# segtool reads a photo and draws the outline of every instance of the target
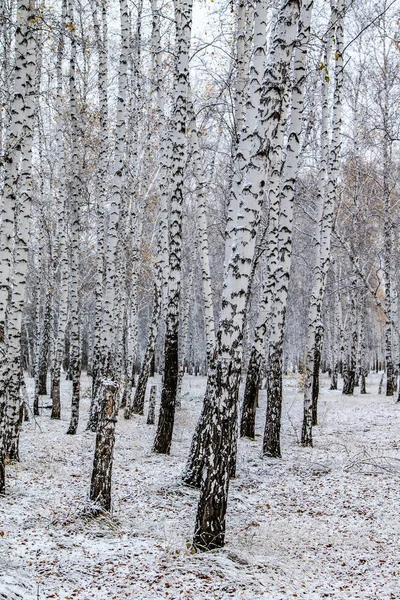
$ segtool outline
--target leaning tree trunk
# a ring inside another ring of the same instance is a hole
[[[182,210],[185,161],[185,133],[187,117],[187,101],[189,90],[189,58],[191,34],[193,0],[181,0],[175,2],[177,37],[177,61],[172,139],[174,151],[172,157],[172,189],[170,219],[169,281],[166,314],[166,327],[164,349],[164,374],[159,416],[156,434],[152,450],[157,453],[169,454],[171,445],[174,422],[179,363],[178,357],[179,306],[181,283]]]
[[[281,112],[290,77],[290,66],[300,12],[298,0],[285,0],[281,6],[274,29],[270,50],[270,57],[265,69],[260,106],[260,119],[257,127],[250,135],[253,139],[251,158],[246,170],[233,237],[231,258],[226,268],[219,331],[217,338],[217,355],[213,367],[209,370],[207,388],[213,408],[213,417],[209,424],[209,443],[200,493],[193,543],[194,547],[200,550],[209,550],[223,546],[225,538],[225,523],[230,475],[232,467],[232,450],[236,433],[237,401],[241,366],[243,330],[247,295],[255,246],[255,231],[263,198],[265,180],[269,173],[271,153],[281,118]],[[261,2],[257,9],[263,10],[266,6]],[[260,73],[254,73],[259,82]]]

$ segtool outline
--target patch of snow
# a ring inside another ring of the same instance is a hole
[[[295,376],[285,378],[281,460],[262,459],[261,444],[265,413],[265,391],[260,392],[256,441],[239,440],[237,478],[231,482],[225,549],[204,554],[192,554],[190,547],[199,492],[182,485],[180,480],[205,389],[205,378],[185,377],[182,409],[178,409],[171,456],[151,454],[155,426],[146,425],[146,417],[134,415],[131,421],[118,419],[113,472],[113,513],[92,519],[87,508],[95,435],[85,431],[88,411],[90,379],[82,377],[83,394],[78,435],[66,436],[69,420],[70,382],[62,381],[62,421],[51,421],[48,409],[36,420],[24,424],[21,436],[21,462],[7,465],[7,493],[0,501],[0,598],[29,600],[58,599],[212,600],[243,599],[286,600],[294,597],[308,600],[335,599],[396,600],[400,598],[400,440],[400,408],[393,399],[377,395],[379,375],[372,374],[368,380],[369,395],[342,396],[340,391],[329,391],[329,381],[322,379],[318,426],[314,430],[315,447],[305,449],[298,445],[302,414],[302,399]],[[28,390],[32,398],[32,381],[28,379]]]

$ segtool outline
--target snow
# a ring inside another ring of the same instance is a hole
[[[368,377],[368,395],[349,397],[328,390],[328,380],[322,381],[318,428],[314,429],[315,447],[307,450],[298,445],[303,401],[296,376],[285,377],[281,460],[265,460],[260,455],[265,407],[265,392],[261,392],[256,441],[239,440],[238,476],[231,484],[225,549],[205,554],[193,554],[190,550],[198,492],[182,485],[180,480],[205,387],[205,378],[185,377],[182,408],[178,410],[171,456],[152,455],[151,448],[156,427],[146,425],[146,417],[135,416],[131,421],[118,420],[113,477],[113,514],[92,519],[86,510],[94,448],[94,433],[85,432],[89,400],[90,380],[84,376],[80,427],[76,436],[68,436],[70,382],[62,381],[63,421],[50,421],[48,409],[36,420],[24,425],[21,437],[21,462],[7,466],[8,486],[6,496],[0,500],[0,599],[129,599],[147,600],[164,599],[205,600],[246,599],[285,600],[292,598],[319,600],[323,598],[395,600],[400,598],[400,446],[399,433],[400,407],[393,399],[377,395],[380,374]],[[28,389],[32,396],[32,381],[28,379]]]

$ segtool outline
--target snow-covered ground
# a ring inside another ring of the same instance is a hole
[[[261,392],[257,441],[239,440],[238,475],[231,485],[225,549],[205,554],[192,554],[188,548],[192,536],[198,492],[181,485],[180,477],[200,407],[206,379],[185,377],[183,407],[178,411],[171,456],[152,455],[151,450],[155,427],[146,425],[145,416],[119,421],[113,475],[113,518],[86,519],[84,514],[93,458],[94,434],[85,432],[91,381],[84,377],[80,428],[77,436],[66,436],[69,414],[69,382],[63,382],[63,421],[50,421],[48,409],[35,421],[25,424],[21,436],[21,462],[7,467],[8,487],[6,496],[0,499],[0,598],[32,600],[54,599],[141,600],[165,599],[200,600],[245,599],[286,600],[293,597],[320,600],[324,598],[400,600],[400,405],[377,393],[379,375],[368,378],[368,395],[349,397],[328,390],[328,381],[322,381],[319,427],[315,428],[315,449],[304,449],[298,445],[302,403],[295,376],[285,378],[282,442],[283,460],[265,460],[260,455],[265,407],[265,392]]]

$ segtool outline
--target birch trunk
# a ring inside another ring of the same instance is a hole
[[[108,40],[107,7],[105,0],[91,0],[91,7],[98,57],[98,68],[97,75],[99,110],[100,140],[96,178],[97,206],[97,269],[95,293],[96,302],[95,309],[95,326],[92,377],[92,396],[87,430],[96,431],[98,421],[101,401],[100,396],[101,379],[107,375],[108,359],[107,350],[104,345],[104,327],[103,310],[105,275],[107,267],[107,257],[105,253],[105,209],[108,198],[108,188],[107,184],[109,143],[108,126]],[[98,4],[101,10],[101,21],[98,14]]]
[[[21,0],[17,4],[17,20],[15,36],[14,94],[12,100],[12,110],[10,115],[8,139],[5,155],[3,197],[1,213],[0,250],[0,352],[1,356],[0,371],[0,427],[4,427],[5,407],[6,400],[5,390],[8,374],[6,355],[7,351],[5,326],[6,320],[6,312],[10,290],[10,279],[12,260],[12,251],[16,220],[16,189],[21,157],[24,126],[31,109],[30,104],[31,100],[30,95],[34,77],[35,65],[32,59],[34,40],[33,29],[31,25],[35,18],[35,12],[32,6]],[[0,492],[3,487],[0,481]]]
[[[180,310],[181,316],[181,337],[182,341],[180,349],[180,356],[178,374],[178,378],[176,398],[176,406],[181,407],[181,396],[187,350],[187,345],[189,329],[189,325],[190,307],[193,288],[196,249],[197,243],[195,243],[193,248],[192,263],[184,301]]]
[[[252,345],[246,380],[240,427],[240,436],[254,439],[255,433],[255,421],[259,387],[263,357],[266,341],[275,289],[275,277],[277,265],[278,251],[277,239],[280,205],[280,193],[281,175],[284,163],[283,150],[284,136],[287,123],[287,116],[289,99],[287,96],[282,109],[281,120],[278,128],[271,159],[267,242],[268,272],[262,291],[262,297],[258,312],[258,316],[254,334],[254,341]],[[253,263],[253,279],[255,268]]]
[[[215,328],[213,304],[213,296],[211,284],[211,278],[207,221],[207,213],[206,194],[207,184],[205,174],[201,164],[199,137],[192,102],[190,102],[190,107],[191,121],[190,128],[192,151],[192,161],[197,187],[196,191],[198,243],[202,273],[202,285],[204,317],[206,342],[207,364],[210,365],[215,344]]]
[[[353,395],[354,391],[356,374],[356,366],[358,338],[357,323],[357,299],[356,295],[357,285],[357,277],[353,273],[350,292],[349,328],[347,343],[347,355],[344,359],[343,384],[343,388],[342,393],[345,395]]]
[[[389,141],[385,135],[383,154],[383,184],[384,206],[384,253],[383,260],[384,284],[385,328],[385,351],[386,373],[386,396],[393,396],[394,392],[393,385],[393,370],[392,343],[392,329],[391,274],[391,258],[392,252],[391,229],[391,212],[389,174]]]
[[[251,47],[247,21],[252,7],[246,1],[240,0],[237,4],[235,39],[236,37],[236,47],[235,66],[236,70],[234,104],[234,122],[235,130],[232,144],[233,168],[232,187],[227,208],[226,225],[225,235],[232,240],[236,221],[236,216],[239,209],[240,195],[243,182],[243,173],[250,155],[250,146],[243,141],[242,130],[245,125],[246,113],[253,108],[257,112],[260,96],[254,96],[254,105],[250,93],[246,93],[247,83],[251,84],[251,78],[249,74]],[[267,15],[265,15],[264,23],[260,23],[260,19],[254,13],[254,36],[265,37]],[[226,253],[224,265],[226,270],[230,257],[229,245],[225,244]],[[265,54],[258,53],[258,61],[265,60]],[[243,155],[240,151],[239,146],[246,151]],[[258,24],[256,29],[256,19]]]
[[[151,41],[154,78],[152,86],[157,100],[156,114],[157,118],[157,127],[161,141],[160,164],[160,201],[159,222],[155,271],[155,280],[153,288],[153,311],[146,348],[134,396],[133,403],[128,398],[124,418],[129,419],[132,413],[143,415],[146,389],[151,365],[153,359],[160,320],[165,304],[168,275],[168,249],[169,245],[168,208],[169,174],[171,167],[171,153],[172,149],[165,123],[164,108],[165,100],[162,91],[161,52],[160,16],[156,0],[151,0],[152,18],[152,36]]]
[[[305,82],[307,47],[310,31],[310,22],[313,2],[308,0],[303,6],[300,24],[299,43],[296,49],[294,64],[294,76],[290,122],[285,165],[283,173],[281,188],[281,199],[278,238],[278,263],[276,271],[276,285],[268,355],[267,392],[267,408],[266,421],[263,442],[263,455],[280,458],[280,435],[282,400],[282,364],[283,344],[291,260],[293,220],[293,207],[295,192],[295,184],[298,170],[304,98],[303,93]]]
[[[366,297],[364,293],[363,299],[361,304],[360,321],[360,332],[359,336],[360,344],[360,394],[366,394],[366,378],[367,374],[366,357],[366,331],[365,327],[366,311]]]
[[[67,434],[76,435],[79,419],[80,389],[81,362],[80,347],[80,310],[79,287],[80,233],[80,203],[82,191],[80,148],[79,141],[79,126],[78,122],[79,116],[77,104],[76,73],[76,49],[77,43],[75,36],[72,32],[71,41],[70,68],[69,79],[71,134],[71,163],[74,167],[71,185],[71,221],[70,225],[71,237],[71,262],[70,285],[70,368],[72,383],[71,416]],[[74,26],[74,16],[72,3],[70,3],[67,18],[72,27]]]
[[[19,425],[20,341],[27,268],[29,227],[31,206],[33,129],[35,120],[36,100],[36,56],[35,29],[36,10],[31,6],[19,1],[17,8],[17,26],[15,36],[15,66],[14,99],[10,125],[10,148],[6,165],[3,196],[2,224],[0,243],[0,276],[2,284],[0,288],[0,348],[1,354],[0,377],[0,493],[4,493],[5,483],[5,472],[4,461],[6,451],[11,458],[19,459]],[[15,233],[15,242],[11,302],[7,298],[9,289],[12,253],[12,239]],[[5,398],[5,386],[7,386],[8,399],[7,408]],[[5,328],[7,322],[7,339]]]
[[[254,50],[250,70],[248,97],[246,103],[244,127],[241,133],[237,153],[235,159],[236,166],[233,172],[239,174],[250,161],[251,152],[253,144],[253,136],[256,129],[261,98],[262,78],[265,60],[266,26],[269,2],[265,0],[257,2],[255,9],[254,34]],[[206,453],[209,443],[209,432],[213,411],[213,405],[212,396],[206,391],[201,414],[192,440],[189,457],[182,476],[183,481],[188,485],[196,487],[200,486]],[[239,191],[243,173],[240,173],[240,178],[232,180],[232,186],[230,202],[230,206],[240,202]],[[225,265],[228,265],[226,257],[231,253],[232,235],[232,230],[227,222],[225,240]],[[209,369],[213,368],[213,360],[209,365]],[[214,347],[211,356],[213,357],[215,351]]]
[[[303,446],[312,446],[312,426],[317,424],[317,407],[318,391],[316,381],[319,377],[319,364],[323,335],[323,328],[321,315],[327,275],[329,269],[331,236],[333,224],[333,217],[337,194],[339,164],[341,144],[343,68],[343,25],[345,9],[344,0],[339,0],[336,4],[332,4],[332,17],[331,22],[336,25],[335,34],[336,43],[335,52],[335,84],[332,114],[332,137],[328,164],[328,109],[327,82],[324,83],[324,97],[321,145],[322,149],[321,168],[321,181],[318,198],[320,208],[320,217],[318,225],[319,231],[317,235],[315,277],[315,282],[310,306],[305,388],[304,403],[304,412],[301,442]],[[325,183],[327,170],[329,174],[327,184]],[[330,53],[330,44],[328,44],[327,58]],[[326,62],[329,68],[329,62],[326,58]]]
[[[114,446],[115,440],[115,428],[117,420],[118,407],[117,400],[117,387],[113,382],[106,380],[102,384],[101,392],[102,398],[102,402],[100,420],[96,437],[95,452],[92,474],[90,492],[90,499],[94,506],[95,511],[99,512],[104,511],[110,512],[111,508],[111,484]]]
[[[255,246],[255,231],[270,165],[270,155],[279,125],[284,98],[288,91],[290,76],[290,65],[294,43],[296,39],[299,16],[299,2],[286,0],[281,5],[272,38],[269,61],[264,74],[260,108],[260,118],[257,129],[248,133],[251,137],[251,158],[247,166],[232,243],[232,254],[226,270],[219,329],[216,348],[217,356],[208,374],[207,389],[213,412],[213,417],[209,425],[209,444],[200,493],[193,543],[194,547],[200,550],[209,550],[223,546],[225,538],[225,524],[230,474],[232,470],[232,452],[235,442],[238,392],[242,353],[242,341],[247,292]],[[260,73],[256,74],[258,82]]]
[[[54,253],[58,256],[60,275],[58,315],[58,326],[55,336],[55,346],[51,377],[51,386],[52,408],[51,418],[57,420],[61,419],[61,405],[60,390],[61,372],[68,315],[69,269],[69,264],[67,248],[67,240],[65,228],[66,216],[66,176],[65,153],[65,144],[61,125],[63,82],[63,74],[62,67],[65,43],[64,36],[67,8],[67,0],[62,1],[60,25],[61,29],[57,53],[56,73],[57,79],[57,104],[59,124],[57,135],[57,155],[59,167],[58,172],[57,202],[58,208],[57,237]]]
[[[178,349],[179,305],[181,282],[182,208],[183,198],[183,183],[185,164],[185,136],[187,116],[187,102],[189,90],[189,53],[190,49],[193,0],[177,0],[175,4],[175,16],[177,31],[177,72],[176,77],[173,122],[173,146],[171,180],[172,184],[170,215],[168,300],[166,314],[166,328],[164,350],[164,375],[157,429],[153,447],[153,451],[157,453],[169,454],[171,445],[174,422],[175,408],[178,377]]]

